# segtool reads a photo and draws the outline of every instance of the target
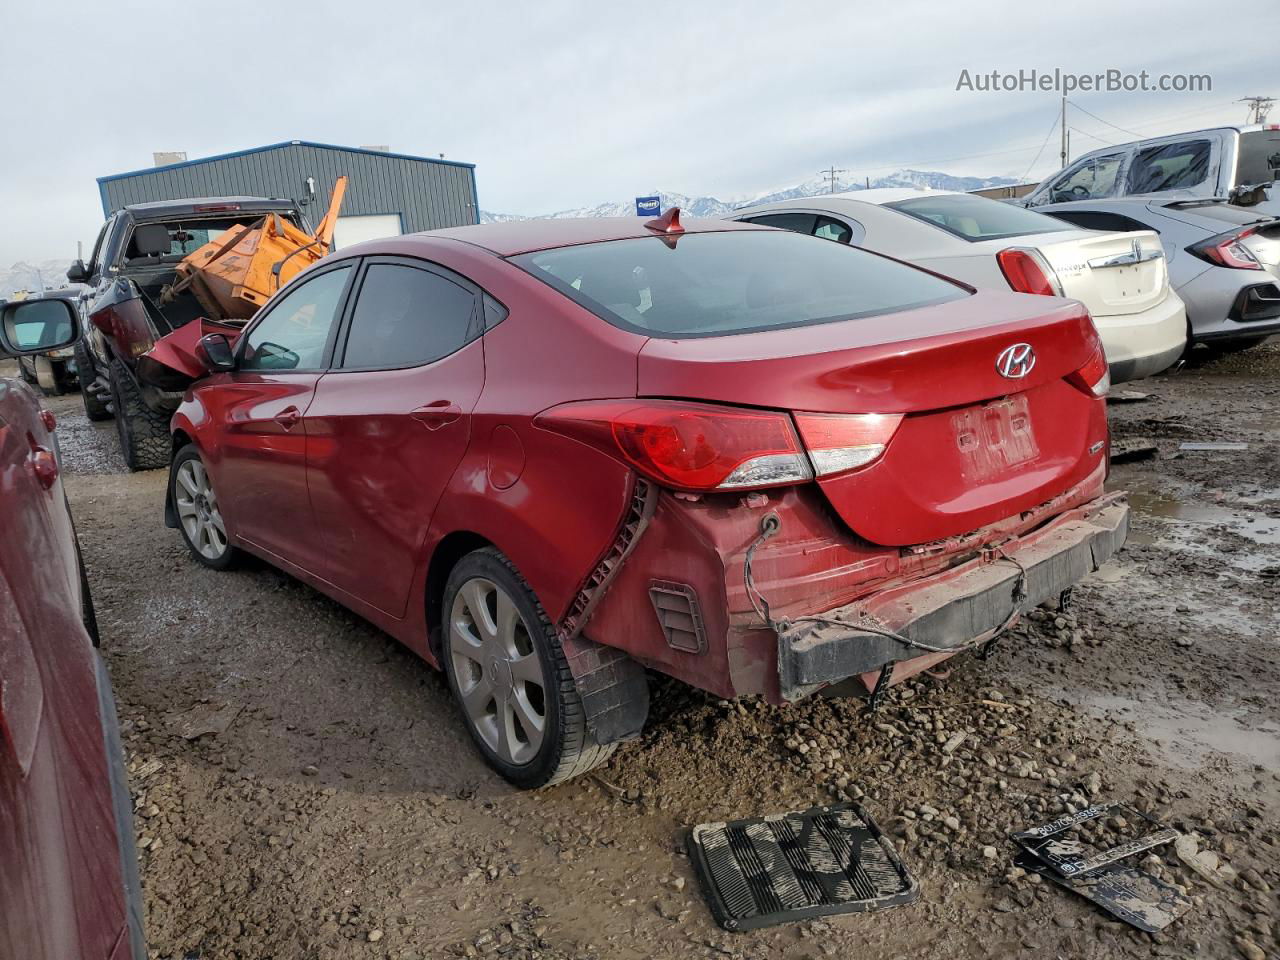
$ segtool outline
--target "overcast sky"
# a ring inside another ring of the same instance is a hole
[[[386,144],[396,151],[474,162],[483,209],[530,214],[626,198],[655,189],[732,198],[791,185],[832,164],[871,177],[904,166],[976,175],[1042,176],[1059,168],[1057,132],[1033,164],[1060,107],[1057,93],[956,91],[959,72],[1021,69],[1212,74],[1209,93],[1078,93],[1070,117],[1073,154],[1122,140],[1245,119],[1242,95],[1279,95],[1273,17],[1254,14],[1257,30],[1217,20],[1200,1],[1070,6],[984,0],[945,5],[939,2],[656,2],[364,0],[358,3],[197,0],[172,4],[4,0],[0,16],[7,147],[0,156],[0,269],[15,261],[73,256],[77,239],[90,245],[103,219],[95,177],[150,166],[152,150],[184,150],[192,158],[296,138],[347,145]]]

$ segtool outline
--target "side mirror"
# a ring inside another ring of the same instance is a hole
[[[4,304],[0,309],[0,357],[11,357],[40,354],[70,346],[80,339],[81,331],[79,314],[71,301],[54,297],[46,299],[28,300]]]
[[[67,280],[74,283],[88,283],[91,278],[88,269],[82,260],[77,259],[71,264],[66,273]]]
[[[235,359],[233,350],[229,339],[223,334],[213,333],[203,337],[197,342],[194,353],[197,359],[211,373],[229,371],[235,369]]]

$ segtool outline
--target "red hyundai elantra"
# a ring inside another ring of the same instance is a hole
[[[183,328],[158,346],[150,358],[198,377],[175,416],[167,516],[202,564],[223,569],[248,550],[315,586],[444,668],[478,749],[505,778],[531,788],[587,771],[642,728],[648,708],[645,669],[657,670],[724,697],[752,694],[783,703],[852,677],[874,692],[960,651],[986,649],[1021,613],[1067,589],[1122,545],[1128,521],[1123,496],[1105,495],[1107,362],[1087,311],[1072,301],[975,289],[881,256],[791,232],[718,221],[685,225],[671,214],[659,220],[546,220],[462,228],[362,243],[327,258],[276,295],[242,331]]]

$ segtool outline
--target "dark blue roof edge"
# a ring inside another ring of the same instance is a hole
[[[425,162],[444,165],[474,169],[476,164],[393,152],[388,152],[302,140],[291,140],[259,147],[230,152],[148,168],[144,168],[96,178],[100,185],[112,181],[161,171],[165,171],[280,149],[292,146],[301,146],[391,158]]]

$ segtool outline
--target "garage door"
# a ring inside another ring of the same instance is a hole
[[[336,223],[334,233],[334,245],[339,249],[350,245],[368,240],[400,235],[403,231],[400,214],[388,214],[384,215],[366,215],[339,217]]]

